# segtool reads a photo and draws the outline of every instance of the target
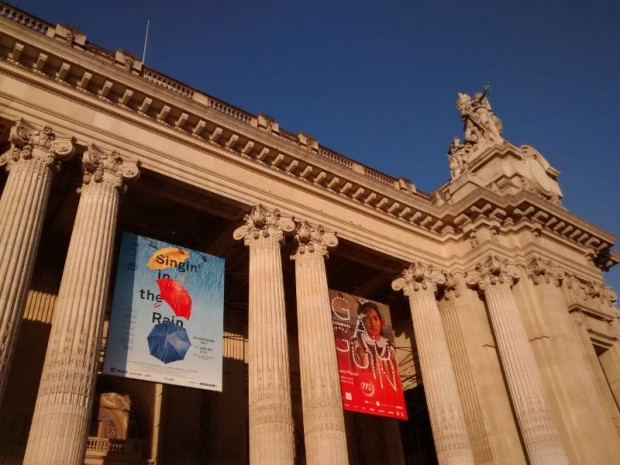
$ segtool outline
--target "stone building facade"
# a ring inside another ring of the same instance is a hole
[[[484,91],[473,96],[458,94],[457,107],[464,124],[463,140],[454,138],[447,153],[452,178],[430,195],[420,191],[407,179],[389,177],[323,146],[309,134],[287,132],[272,117],[251,114],[152,70],[127,51],[107,51],[89,42],[81,31],[63,24],[54,25],[0,3],[0,364],[0,464],[339,464],[436,464],[575,465],[620,463],[620,345],[615,292],[603,284],[603,271],[619,262],[612,235],[564,210],[557,172],[534,147],[513,145],[502,138],[502,127]],[[99,375],[110,313],[110,294],[120,231],[131,231],[226,258],[223,391],[218,393]],[[390,304],[410,420],[406,422],[343,412],[329,311],[329,288]]]

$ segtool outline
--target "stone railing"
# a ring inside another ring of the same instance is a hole
[[[370,168],[366,167],[365,166],[364,171],[364,172],[366,176],[379,181],[388,185],[393,186],[396,180],[384,174]]]
[[[318,152],[320,156],[328,160],[341,165],[351,168],[353,165],[353,161],[346,157],[328,149],[324,147],[320,146]]]
[[[93,437],[89,437],[87,443],[87,450],[102,453],[114,453],[134,455],[141,455],[141,441],[137,439],[122,440],[118,440],[106,438]]]
[[[15,8],[0,3],[0,15],[16,22],[24,26],[42,34],[46,34],[49,27],[53,27],[49,24],[25,13]]]
[[[279,135],[285,139],[286,139],[296,144],[298,144],[299,141],[295,134],[292,133],[280,127],[279,131]]]
[[[218,100],[211,98],[210,101],[210,106],[214,109],[230,117],[249,124],[253,117],[252,115]]]
[[[151,82],[159,86],[186,97],[190,98],[194,95],[194,90],[173,79],[169,78],[150,69],[144,67],[143,72],[143,76],[146,80]]]
[[[85,45],[85,50],[100,57],[102,57],[109,61],[113,62],[115,58],[115,54],[103,48],[91,43],[87,42]]]

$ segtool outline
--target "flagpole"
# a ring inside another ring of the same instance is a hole
[[[144,45],[142,60],[143,63],[145,63],[145,59],[147,46],[148,37],[149,27],[150,20],[148,19],[147,18],[147,22],[146,31]]]

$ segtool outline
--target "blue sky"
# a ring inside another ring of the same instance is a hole
[[[432,191],[449,178],[446,150],[453,135],[462,135],[462,125],[454,105],[458,90],[473,93],[491,83],[490,102],[503,123],[505,138],[516,145],[531,144],[559,171],[566,209],[619,236],[620,232],[620,198],[617,178],[620,174],[620,1],[484,1],[378,0],[336,1],[277,0],[140,1],[12,0],[12,4],[50,22],[65,22],[83,30],[90,41],[112,50],[123,48],[142,56],[147,18],[150,22],[146,65],[255,114],[262,112],[275,117],[286,130],[312,133],[320,143],[393,176],[409,177],[423,191]],[[620,268],[607,274],[606,281],[620,291]]]

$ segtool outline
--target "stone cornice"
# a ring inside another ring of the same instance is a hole
[[[479,189],[465,197],[455,204],[447,206],[442,217],[447,226],[451,226],[456,234],[475,230],[480,223],[495,227],[499,231],[509,232],[525,223],[539,234],[543,234],[560,241],[589,255],[598,266],[604,269],[618,262],[618,255],[610,251],[615,241],[615,237],[599,228],[573,215],[563,208],[546,201],[531,193],[524,191],[514,195],[501,196],[486,189]],[[607,257],[606,263],[597,263],[599,255]]]

